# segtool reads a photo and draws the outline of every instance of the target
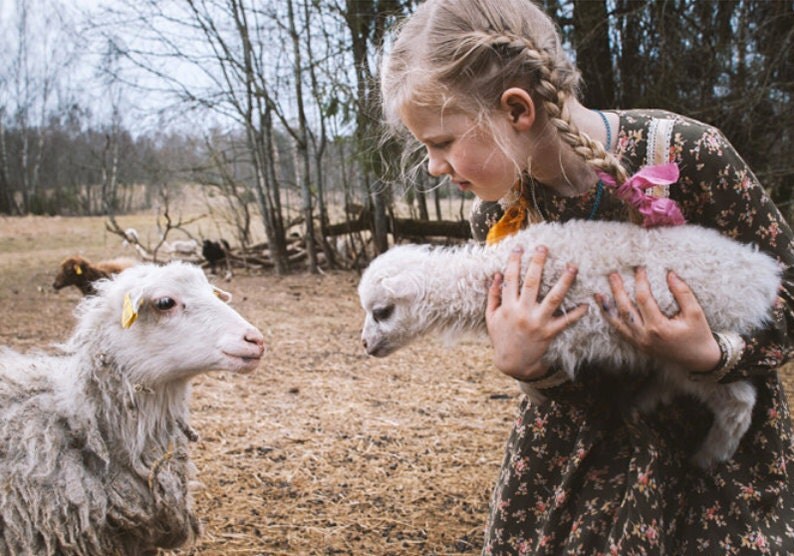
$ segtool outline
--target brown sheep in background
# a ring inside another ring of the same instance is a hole
[[[53,283],[53,288],[57,290],[72,285],[76,286],[85,295],[91,295],[96,293],[93,283],[99,279],[108,278],[138,263],[136,260],[128,258],[120,258],[93,263],[80,256],[74,256],[66,259],[61,263],[61,267]]]

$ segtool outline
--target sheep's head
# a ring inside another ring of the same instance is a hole
[[[81,318],[76,338],[85,338],[93,334],[101,337],[95,343],[127,373],[131,382],[144,385],[155,385],[182,379],[210,370],[224,370],[244,373],[253,371],[258,365],[264,351],[263,335],[228,305],[230,294],[212,286],[200,268],[185,263],[175,262],[164,266],[145,264],[128,269],[111,280],[99,281],[97,298],[85,301],[80,307]]]
[[[78,256],[74,256],[66,259],[62,262],[58,273],[53,282],[53,289],[58,290],[71,285],[77,286],[84,294],[94,293],[95,289],[91,283],[100,278],[105,277],[105,275],[97,272],[85,258]]]
[[[361,303],[366,313],[362,334],[362,343],[368,354],[383,358],[409,343],[422,333],[427,327],[422,312],[423,299],[426,291],[427,277],[425,273],[425,264],[428,257],[429,248],[405,245],[393,248],[375,259],[364,272],[358,288]]]

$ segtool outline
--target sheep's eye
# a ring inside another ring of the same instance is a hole
[[[154,305],[158,310],[162,311],[166,311],[174,307],[176,304],[175,300],[169,297],[163,297],[155,300]]]
[[[380,308],[374,309],[372,314],[375,321],[378,322],[386,320],[391,316],[394,310],[394,305],[390,305]]]

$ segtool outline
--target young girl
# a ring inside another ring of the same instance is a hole
[[[578,72],[562,50],[554,23],[529,0],[428,0],[402,25],[382,65],[382,94],[387,121],[426,151],[430,174],[444,175],[479,198],[471,217],[475,238],[492,242],[538,220],[591,219],[630,221],[650,226],[689,223],[714,228],[739,241],[753,243],[779,260],[784,272],[784,284],[769,327],[750,337],[709,329],[700,306],[685,283],[670,272],[668,283],[681,309],[672,319],[660,313],[642,269],[637,269],[635,291],[625,291],[620,275],[610,276],[611,291],[598,298],[606,320],[640,349],[683,366],[691,380],[720,381],[751,380],[758,392],[753,421],[733,459],[704,471],[688,462],[710,426],[710,413],[693,399],[683,397],[647,416],[630,410],[643,381],[597,368],[581,368],[573,382],[540,360],[555,335],[585,314],[586,306],[562,316],[556,310],[577,272],[572,267],[545,298],[538,299],[538,283],[547,253],[537,249],[520,287],[518,252],[493,282],[486,316],[497,367],[546,399],[541,405],[522,401],[493,495],[484,546],[484,554],[685,554],[794,553],[794,494],[787,475],[794,452],[788,406],[777,370],[793,353],[788,335],[794,320],[794,256],[792,232],[747,166],[718,130],[691,119],[659,110],[592,111],[577,101]]]

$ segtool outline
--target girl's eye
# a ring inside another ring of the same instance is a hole
[[[385,307],[373,310],[373,317],[376,322],[380,322],[389,318],[392,314],[394,310],[394,305],[390,305]]]
[[[451,141],[442,141],[444,142],[435,143],[431,143],[430,146],[431,148],[439,150],[443,150],[447,148],[451,143]]]
[[[161,311],[166,311],[174,307],[176,304],[175,300],[169,297],[164,297],[156,300],[154,304],[157,309]]]

